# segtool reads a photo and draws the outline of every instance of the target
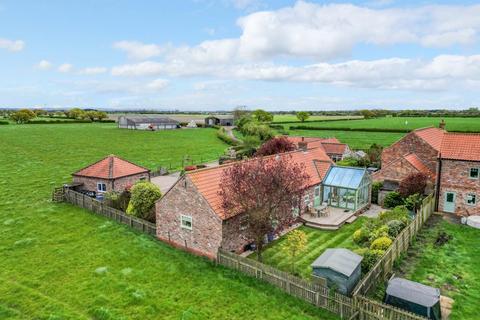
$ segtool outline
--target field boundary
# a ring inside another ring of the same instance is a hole
[[[377,128],[361,128],[339,127],[326,127],[304,126],[291,126],[290,125],[289,130],[309,130],[316,131],[314,130],[336,131],[346,131],[369,132],[375,132],[398,133],[408,133],[416,129],[399,129]]]
[[[127,214],[117,209],[108,206],[97,200],[78,192],[68,189],[64,189],[63,201],[88,210],[99,215],[103,216],[129,226],[133,229],[152,236],[156,236],[156,227],[155,223],[150,222]],[[60,201],[58,190],[58,187],[54,192],[55,201]]]

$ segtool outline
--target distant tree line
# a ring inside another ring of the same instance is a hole
[[[0,116],[5,119],[9,119],[17,124],[32,123],[46,123],[50,121],[41,118],[46,118],[69,119],[89,121],[91,122],[96,121],[104,121],[108,116],[106,112],[94,110],[87,110],[76,108],[64,111],[48,111],[41,109],[31,109],[23,108],[25,109],[13,110],[0,110]],[[56,123],[63,122],[60,120],[56,121]]]

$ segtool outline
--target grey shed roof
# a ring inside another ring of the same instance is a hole
[[[132,122],[136,124],[143,123],[153,123],[172,124],[176,124],[179,122],[177,121],[167,117],[126,117],[126,121]]]
[[[362,261],[363,257],[347,249],[339,248],[335,249],[328,249],[321,255],[311,264],[312,268],[328,268],[343,274],[348,277],[350,276]]]
[[[410,302],[427,307],[431,307],[435,305],[440,299],[440,290],[438,289],[405,279],[401,278],[395,278],[388,281],[388,286],[386,291],[387,295],[397,297]]]
[[[205,118],[214,118],[227,120],[232,119],[235,117],[232,115],[210,115]]]
[[[325,185],[341,187],[356,189],[360,186],[361,181],[366,173],[366,169],[362,168],[347,167],[339,166],[332,166],[329,171],[328,171],[323,183]]]

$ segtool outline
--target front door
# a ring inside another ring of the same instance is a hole
[[[321,202],[320,186],[316,186],[314,190],[314,207],[316,207],[320,206]]]
[[[444,210],[445,212],[454,213],[455,211],[456,193],[452,192],[445,192],[444,203]]]

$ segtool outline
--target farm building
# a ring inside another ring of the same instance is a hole
[[[150,170],[113,155],[110,155],[72,174],[73,178],[73,182],[72,186],[75,190],[85,192],[98,198],[102,198],[104,193],[112,191],[121,192],[138,181],[143,180],[150,181]]]
[[[439,289],[401,278],[393,278],[388,283],[385,296],[385,303],[389,304],[433,320],[441,320],[440,291]]]
[[[205,126],[208,127],[216,125],[221,126],[233,126],[234,124],[234,119],[233,115],[211,115],[205,118]]]
[[[347,249],[339,248],[335,249],[328,249],[311,264],[313,276],[323,278],[327,280],[327,285],[330,287],[335,287],[340,294],[349,295],[356,285],[361,276],[361,262],[363,257]]]
[[[170,118],[166,117],[138,117],[120,116],[118,119],[118,128],[138,130],[158,130],[175,129],[179,127],[179,122]]]

